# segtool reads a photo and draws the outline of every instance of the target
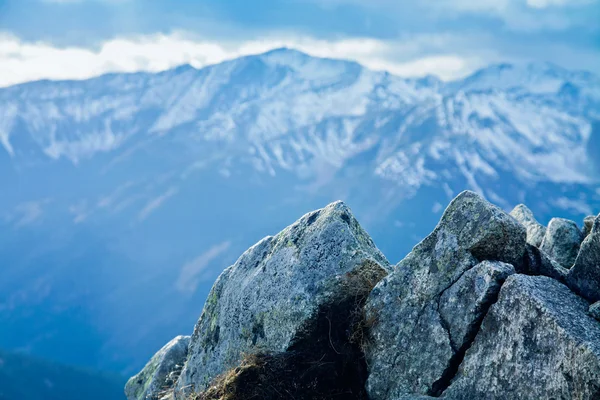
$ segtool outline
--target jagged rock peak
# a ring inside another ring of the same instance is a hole
[[[193,390],[202,391],[219,375],[241,363],[244,354],[260,351],[272,354],[284,353],[292,346],[302,341],[320,326],[319,316],[350,299],[353,305],[366,297],[372,288],[390,269],[388,262],[353,216],[349,208],[343,202],[335,202],[322,209],[307,214],[275,236],[265,238],[243,254],[234,265],[226,269],[217,280],[209,296],[191,339],[190,354],[177,385],[176,398],[183,398]],[[330,319],[331,324],[338,323]]]
[[[396,266],[394,270],[373,289],[366,305],[367,319],[377,320],[371,331],[373,339],[366,352],[369,369],[367,389],[372,400],[392,399],[405,394],[439,394],[448,383],[455,364],[462,356],[476,330],[477,322],[486,312],[497,290],[482,290],[482,296],[461,288],[471,286],[476,276],[464,276],[481,261],[492,260],[521,265],[526,249],[526,229],[512,217],[473,192],[464,191],[451,202],[434,231],[413,249],[411,253]],[[475,312],[465,312],[464,307],[442,309],[440,300],[448,290],[460,303],[469,305]],[[498,275],[493,286],[497,286],[509,272],[505,271]],[[487,266],[474,274],[484,273]]]

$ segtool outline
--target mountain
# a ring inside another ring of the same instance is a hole
[[[600,78],[592,73],[565,70],[552,64],[493,65],[457,82],[443,82],[433,77],[407,79],[369,70],[353,62],[310,57],[294,50],[280,49],[263,54],[244,57],[198,70],[188,65],[160,73],[111,74],[83,81],[38,81],[0,89],[0,167],[2,171],[0,205],[0,318],[0,345],[68,363],[132,373],[170,338],[190,330],[199,315],[214,278],[244,250],[264,236],[277,232],[296,216],[340,198],[348,203],[386,256],[395,263],[435,226],[445,204],[464,188],[473,190],[506,209],[525,201],[544,224],[553,215],[579,220],[600,208],[600,124]]]
[[[47,361],[29,357],[21,354],[0,351],[0,400],[78,400],[82,398],[93,400],[104,400],[108,399],[115,400],[124,398],[123,390],[124,378],[113,374],[102,374],[94,371],[64,366]]]

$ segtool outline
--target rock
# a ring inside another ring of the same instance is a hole
[[[515,273],[515,269],[512,265],[500,262],[490,261],[484,261],[463,274],[460,279],[444,292],[440,297],[439,308],[440,315],[448,330],[453,349],[456,353],[463,344],[472,339],[488,308],[496,299],[502,285],[507,277]]]
[[[514,217],[518,221],[526,227],[527,231],[527,242],[532,245],[539,248],[546,233],[546,228],[537,221],[534,216],[532,211],[523,204],[518,204],[509,214]]]
[[[267,237],[245,252],[234,265],[224,271],[213,286],[192,336],[189,357],[177,384],[176,397],[183,399],[192,391],[203,391],[215,377],[239,365],[244,354],[260,353],[275,354],[285,352],[296,343],[313,334],[312,330],[320,323],[327,333],[338,328],[332,320],[314,322],[323,310],[336,304],[345,304],[349,299],[354,305],[366,298],[371,289],[391,268],[366,232],[360,226],[347,206],[337,201],[323,209],[309,213],[274,237]],[[331,337],[323,336],[329,345]]]
[[[584,231],[583,229],[584,236],[586,236],[587,237],[591,232],[596,216],[590,215],[592,216],[589,216],[585,217],[584,222]]]
[[[589,306],[588,312],[590,315],[591,316],[597,320],[600,321],[600,301]]]
[[[500,292],[498,302],[491,307],[472,346],[467,352],[454,381],[442,397],[450,399],[598,399],[600,395],[600,324],[587,315],[588,304],[569,290],[566,286],[550,278],[513,275],[507,279]]]
[[[527,244],[525,259],[525,261],[522,268],[519,268],[518,272],[529,275],[541,275],[553,278],[561,282],[566,282],[566,280],[569,270],[563,267],[554,260],[550,258],[547,254],[536,247],[529,244]]]
[[[567,278],[567,285],[577,293],[586,298],[591,302],[595,302],[600,300],[600,214],[595,221],[590,234],[586,237],[582,244],[578,255],[573,266],[569,272]]]
[[[451,202],[434,231],[413,249],[411,253],[395,267],[393,271],[376,286],[367,300],[366,309],[367,320],[375,321],[371,331],[371,342],[364,350],[370,372],[366,387],[372,400],[396,398],[404,394],[434,394],[445,385],[446,373],[453,368],[454,359],[459,355],[455,348],[466,346],[456,337],[454,346],[438,310],[439,298],[445,291],[456,283],[465,272],[484,260],[495,260],[517,265],[522,263],[526,249],[526,228],[498,207],[492,205],[473,192],[464,191]],[[470,330],[466,328],[459,329],[455,331]]]
[[[187,356],[190,340],[190,336],[178,336],[172,340],[156,353],[146,365],[141,372],[128,380],[125,389],[125,393],[128,400],[140,400],[157,399],[168,398],[169,392],[173,387],[180,371],[183,366]]]
[[[540,249],[546,253],[563,267],[569,269],[573,266],[582,242],[584,238],[583,234],[578,227],[575,222],[561,218],[553,218],[550,222],[543,240]]]

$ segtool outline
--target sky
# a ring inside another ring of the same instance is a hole
[[[40,79],[83,79],[110,72],[160,71],[184,64],[200,67],[243,55],[260,53],[277,47],[292,47],[312,55],[354,60],[370,68],[404,76],[436,75],[445,80],[461,78],[486,65],[503,62],[516,63],[535,61],[555,63],[567,68],[600,72],[600,0],[0,0],[0,87]]]

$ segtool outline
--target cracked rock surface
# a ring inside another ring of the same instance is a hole
[[[458,351],[461,347],[472,340],[476,331],[488,308],[496,299],[502,285],[507,277],[515,273],[514,267],[510,264],[494,261],[484,261],[464,273],[461,278],[441,295],[439,301],[439,311],[442,319],[448,329],[451,342],[454,351]]]
[[[600,323],[587,315],[588,303],[573,293],[564,285],[550,278],[515,275],[509,277],[501,290],[498,302],[493,305],[484,320],[473,344],[469,349],[454,381],[443,397],[454,399],[600,399]]]
[[[452,344],[449,331],[437,308],[440,296],[467,272],[481,261],[492,260],[515,264],[521,263],[526,250],[526,229],[511,216],[474,193],[467,191],[456,197],[448,207],[434,231],[413,249],[411,253],[396,266],[394,270],[376,286],[367,300],[366,309],[367,319],[376,320],[371,330],[371,342],[365,353],[369,370],[367,389],[372,400],[396,398],[404,394],[433,394],[443,389],[448,380],[447,371],[452,370],[460,357],[459,351]],[[458,327],[466,322],[457,317],[453,322],[455,332],[469,331],[468,327]]]

